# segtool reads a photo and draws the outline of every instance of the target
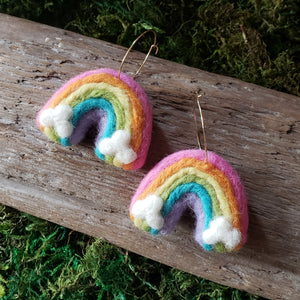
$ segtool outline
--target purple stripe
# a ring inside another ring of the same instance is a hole
[[[205,218],[204,211],[203,211],[201,202],[198,196],[194,193],[186,193],[175,203],[171,211],[165,219],[164,225],[159,234],[167,234],[171,232],[175,227],[185,210],[189,208],[193,211],[196,217],[196,225],[194,235],[196,242],[203,246],[202,235],[204,229],[205,221],[204,223]]]
[[[76,125],[70,138],[70,144],[74,145],[79,143],[79,142],[83,140],[88,130],[92,127],[96,127],[98,131],[97,138],[98,140],[103,135],[107,122],[107,114],[104,110],[98,109],[94,109],[87,112],[87,113],[82,116]]]

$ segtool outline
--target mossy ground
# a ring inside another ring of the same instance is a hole
[[[157,0],[106,0],[102,1],[94,0],[83,0],[79,1],[63,0],[0,0],[0,11],[71,30],[87,35],[127,46],[129,46],[138,34],[146,29],[154,29],[158,32],[160,49],[158,56],[209,71],[230,76],[271,88],[294,94],[300,94],[299,84],[300,76],[299,60],[300,56],[300,35],[299,30],[300,0],[294,0]],[[146,50],[150,44],[146,42],[140,46],[140,50]]]
[[[100,1],[92,0],[73,1],[69,0],[0,0],[0,12],[6,13],[48,24],[127,46],[133,41],[138,34],[146,29],[154,29],[158,34],[160,57],[175,61],[209,71],[234,77],[263,86],[298,95],[300,94],[299,83],[300,79],[299,62],[300,50],[299,21],[300,5],[299,0],[193,0],[123,0],[119,1],[109,0]],[[258,297],[208,281],[168,267],[118,248],[107,243],[47,222],[9,208],[0,206],[0,298],[5,299],[258,299]],[[151,41],[146,38],[139,46],[141,51],[146,51]]]
[[[203,299],[231,299],[235,300],[260,299],[258,297],[202,279],[134,254],[114,246],[100,239],[96,239],[73,231],[4,206],[0,206],[0,295],[1,299],[36,299],[40,300],[57,299],[75,300],[98,299]]]

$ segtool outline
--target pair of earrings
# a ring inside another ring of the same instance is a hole
[[[196,102],[200,112],[204,137],[205,150],[201,150],[199,135],[197,135],[200,150],[188,150],[180,151],[170,155],[157,164],[146,176],[141,182],[132,199],[130,207],[130,216],[136,226],[155,235],[169,233],[175,226],[184,211],[189,206],[196,215],[195,241],[208,251],[227,252],[239,249],[246,242],[247,236],[248,218],[247,203],[244,188],[237,174],[227,162],[216,154],[207,150],[203,118],[200,102],[201,95],[197,95]],[[95,146],[95,152],[98,157],[108,163],[127,170],[134,170],[142,167],[146,159],[151,139],[152,127],[152,110],[148,98],[137,82],[129,76],[121,72],[123,65],[128,54],[137,41],[148,32],[154,32],[154,42],[137,72],[135,77],[144,65],[153,48],[158,51],[155,31],[147,30],[134,41],[123,58],[119,71],[106,68],[84,72],[70,80],[57,91],[40,111],[37,118],[38,125],[50,140],[60,143],[65,146],[77,144],[82,140],[90,127],[96,126],[98,130]],[[194,104],[194,118],[197,125]]]

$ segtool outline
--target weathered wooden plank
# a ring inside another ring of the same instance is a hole
[[[83,71],[99,67],[118,68],[126,49],[121,47],[66,31],[0,14],[0,80],[1,84],[0,105],[0,202],[70,228],[95,236],[100,236],[113,243],[166,264],[221,283],[274,299],[296,299],[300,293],[299,235],[300,203],[298,199],[300,176],[300,101],[297,97],[274,91],[234,79],[209,73],[157,58],[151,57],[137,80],[146,92],[153,106],[154,124],[152,142],[147,162],[142,170],[131,172],[123,171],[107,165],[95,158],[90,141],[68,148],[48,142],[36,126],[35,117],[38,111],[55,90],[68,79]],[[193,222],[186,218],[169,237],[152,237],[141,232],[132,225],[128,215],[128,209],[131,198],[142,177],[163,157],[178,150],[196,147],[196,142],[192,114],[192,101],[194,92],[201,87],[206,93],[203,105],[207,130],[209,149],[218,153],[234,166],[244,182],[249,203],[250,226],[248,243],[240,252],[232,254],[205,253],[192,239]],[[135,52],[125,66],[124,70],[133,73],[143,58],[143,54]]]

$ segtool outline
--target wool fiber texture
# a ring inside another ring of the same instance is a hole
[[[189,207],[193,212],[196,219],[196,225],[194,235],[195,241],[208,251],[226,252],[240,249],[247,239],[248,217],[247,201],[243,185],[235,170],[222,158],[213,152],[209,152],[205,163],[205,151],[199,150],[184,150],[170,155],[157,164],[145,177],[140,184],[132,200],[130,207],[130,215],[136,226],[153,234],[168,234],[175,226],[184,211]],[[150,207],[149,199],[155,198],[157,203],[164,203],[159,211]],[[150,224],[160,224],[154,227]]]
[[[146,159],[151,139],[152,127],[152,110],[148,98],[139,85],[130,77],[123,73],[118,78],[118,71],[110,69],[104,68],[103,69],[93,70],[85,72],[71,79],[56,92],[40,111],[37,117],[37,122],[40,128],[50,140],[60,143],[65,146],[69,146],[79,143],[85,136],[88,130],[92,127],[96,127],[98,134],[95,143],[95,152],[98,157],[108,163],[128,170],[137,169],[143,166]],[[119,141],[115,140],[117,136],[121,139]],[[108,149],[114,145],[114,150]],[[60,113],[61,109],[65,114]]]

